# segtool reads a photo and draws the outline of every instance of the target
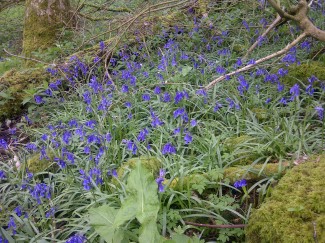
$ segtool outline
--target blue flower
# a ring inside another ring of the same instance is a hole
[[[107,175],[108,176],[112,176],[116,178],[118,177],[117,170],[115,169],[111,169],[113,170],[108,170]]]
[[[150,101],[150,95],[146,93],[147,94],[143,94],[142,97],[142,99],[145,101]]]
[[[4,139],[0,139],[0,148],[7,149],[8,149],[8,145],[6,141]]]
[[[56,161],[60,168],[62,169],[66,167],[66,165],[65,161],[60,158],[56,157],[55,156],[54,161]]]
[[[17,206],[14,210],[14,211],[19,218],[22,214],[22,207],[21,206]]]
[[[36,96],[35,94],[34,99],[37,104],[40,104],[44,102],[41,96],[37,95]]]
[[[56,213],[56,208],[54,207],[52,207],[48,210],[50,211],[47,211],[45,215],[46,217],[47,218],[54,217],[55,211]]]
[[[0,170],[0,180],[5,179],[6,179],[6,173],[2,170]]]
[[[69,131],[65,131],[67,132],[64,132],[62,139],[66,144],[69,144],[70,140],[72,136],[72,135]]]
[[[131,140],[129,140],[123,139],[122,142],[124,144],[126,144],[127,149],[130,151],[132,151],[132,154],[136,154],[137,153],[137,149],[138,149],[135,143]]]
[[[129,91],[129,87],[126,85],[122,85],[121,92],[126,93]]]
[[[184,137],[185,144],[189,144],[190,143],[193,141],[193,138],[190,133],[186,133],[186,135]]]
[[[85,243],[87,240],[88,239],[84,236],[79,234],[75,234],[75,235],[69,238],[65,243]]]
[[[176,120],[177,117],[182,116],[185,112],[185,108],[181,108],[183,107],[177,109],[173,112],[173,116]]]
[[[100,50],[103,51],[104,51],[105,47],[105,45],[104,41],[100,41],[99,44]]]
[[[318,114],[320,120],[323,120],[324,116],[324,108],[323,108],[319,106],[314,108],[316,109],[315,110]]]
[[[162,153],[163,155],[168,154],[176,154],[176,149],[171,143],[167,143],[163,146],[162,151]]]
[[[290,100],[294,100],[294,98],[299,96],[300,92],[300,88],[299,84],[296,84],[292,86],[290,90],[291,97]]]
[[[88,191],[89,190],[93,187],[92,186],[90,175],[89,177],[84,170],[80,169],[79,172],[81,175],[81,179],[83,180],[82,183],[84,189]]]
[[[85,103],[89,105],[91,104],[92,98],[91,100],[91,95],[89,91],[85,91],[87,92],[83,93],[83,98]]]
[[[234,187],[238,188],[245,187],[247,185],[247,181],[244,179],[237,181],[234,183]]]
[[[156,86],[154,90],[154,93],[157,95],[161,93],[161,88],[158,86]]]
[[[158,185],[158,189],[160,193],[164,192],[165,186],[163,185],[165,174],[166,173],[164,169],[160,169],[159,177],[157,179],[156,177],[156,182]]]
[[[13,217],[11,216],[10,216],[8,224],[8,229],[12,229],[14,236],[16,233],[16,229],[17,227]]]
[[[42,146],[40,153],[40,160],[47,159],[45,160],[49,160],[49,157],[47,155],[45,146]]]
[[[194,119],[192,119],[190,123],[191,125],[191,127],[195,127],[197,125],[197,121]]]
[[[176,135],[180,133],[181,129],[180,127],[177,128],[173,130],[174,135]]]
[[[137,138],[138,140],[138,141],[142,142],[145,141],[147,134],[148,136],[149,131],[145,128],[142,130],[141,130]]]
[[[171,101],[171,97],[169,93],[167,92],[165,92],[162,96],[162,101],[166,103]]]
[[[51,197],[51,188],[47,185],[44,183],[37,183],[34,187],[34,188],[30,190],[30,193],[32,197],[36,200],[38,204],[41,204],[42,201],[40,200],[43,198],[50,199]]]

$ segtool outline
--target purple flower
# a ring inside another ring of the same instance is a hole
[[[131,108],[132,104],[130,102],[126,102],[124,103],[125,107],[130,108]]]
[[[247,185],[247,181],[244,179],[237,181],[234,183],[234,187],[238,188],[245,187]]]
[[[319,106],[314,108],[316,109],[315,110],[318,114],[320,120],[323,120],[324,116],[324,108],[323,108]]]
[[[165,92],[162,96],[162,101],[165,102],[170,102],[171,101],[171,97],[169,93],[167,92]]]
[[[83,93],[83,98],[85,103],[89,105],[91,104],[92,98],[91,100],[91,95],[89,91],[85,91],[87,92]]]
[[[55,157],[54,160],[54,162],[55,160],[61,169],[62,169],[66,167],[66,165],[65,161],[60,158]]]
[[[137,153],[137,149],[138,149],[135,143],[131,140],[128,140],[124,139],[123,138],[122,143],[126,144],[127,149],[130,151],[132,151],[132,154],[136,154]]]
[[[122,85],[121,92],[126,93],[129,91],[129,87],[126,85]]]
[[[6,141],[4,139],[0,139],[0,148],[7,149],[8,149],[8,145]]]
[[[288,70],[286,69],[280,68],[278,71],[278,75],[281,77],[283,77],[287,75],[288,74]]]
[[[192,119],[190,123],[191,125],[191,127],[195,127],[197,125],[197,121],[194,119]]]
[[[175,119],[180,116],[184,114],[185,112],[185,108],[181,108],[183,107],[176,109],[173,113],[173,115]]]
[[[75,234],[75,235],[69,238],[65,243],[85,243],[87,240],[88,239],[84,236],[80,234]]]
[[[161,88],[158,86],[156,86],[154,90],[154,93],[157,95],[161,93]]]
[[[112,176],[116,178],[118,177],[117,170],[115,169],[111,169],[113,170],[108,170],[107,175],[108,176]]]
[[[145,128],[142,130],[141,130],[137,138],[138,140],[138,141],[142,142],[145,141],[147,134],[148,136],[149,131]]]
[[[299,96],[300,92],[300,88],[298,84],[295,84],[295,85],[291,87],[290,92],[291,96],[291,100],[294,100],[294,98]]]
[[[35,94],[34,99],[37,104],[40,104],[44,102],[41,96],[37,95],[36,96]]]
[[[91,180],[90,176],[88,176],[84,170],[80,169],[79,171],[81,175],[81,179],[83,180],[82,183],[84,189],[88,191],[89,190],[92,188]]]
[[[30,193],[32,197],[36,200],[38,204],[41,204],[42,201],[40,200],[43,198],[50,199],[51,197],[51,188],[47,185],[44,183],[38,183],[33,187],[35,188],[30,189]]]
[[[176,135],[180,133],[181,129],[180,127],[177,128],[173,130],[174,135]]]
[[[103,51],[104,51],[105,47],[105,45],[104,41],[100,41],[99,44],[100,50]]]
[[[186,135],[184,137],[185,144],[190,144],[193,140],[193,138],[190,133],[186,133]]]
[[[13,217],[11,216],[10,216],[8,224],[8,229],[12,229],[13,231],[14,236],[16,233],[16,229],[17,227]]]
[[[164,192],[165,187],[164,187],[163,183],[164,181],[165,173],[166,173],[164,169],[160,169],[159,177],[157,179],[156,177],[156,182],[158,185],[158,189],[160,193]]]
[[[51,207],[49,211],[47,211],[45,215],[47,219],[48,218],[54,217],[55,211],[56,213],[56,208],[55,207]]]
[[[221,66],[217,66],[216,69],[216,71],[217,73],[222,75],[226,73],[226,69],[225,68]]]
[[[6,179],[6,173],[2,170],[0,170],[0,180],[5,179]]]
[[[221,107],[222,109],[222,104],[217,102],[216,103],[214,107],[214,112],[217,112]]]
[[[163,146],[162,153],[163,155],[168,154],[176,154],[176,149],[171,143],[167,143]]]
[[[40,160],[47,159],[45,160],[49,160],[49,157],[47,155],[45,146],[42,146],[40,153]]]
[[[14,211],[19,218],[22,214],[22,207],[21,206],[17,206],[14,210]]]
[[[67,132],[64,132],[62,139],[66,144],[69,144],[70,140],[72,136],[72,135],[69,131],[65,131]]]
[[[26,144],[26,147],[28,150],[35,151],[37,150],[37,146],[33,143],[30,143]],[[1,141],[0,143],[1,145]]]
[[[150,101],[150,95],[146,93],[147,94],[143,94],[142,97],[142,99],[145,101]]]

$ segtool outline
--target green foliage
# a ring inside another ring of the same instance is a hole
[[[127,196],[120,209],[115,209],[107,205],[102,206],[98,208],[90,210],[90,223],[101,236],[108,242],[121,242],[124,237],[123,234],[124,231],[119,228],[127,222],[136,218],[141,225],[140,230],[139,241],[140,243],[151,242],[159,242],[160,237],[157,228],[156,224],[159,207],[159,202],[157,192],[157,185],[154,180],[151,173],[147,171],[140,161],[138,161],[135,167],[129,175],[126,186]]]

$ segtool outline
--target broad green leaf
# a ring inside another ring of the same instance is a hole
[[[116,228],[115,229],[114,223],[117,212],[117,210],[113,208],[108,205],[104,205],[97,208],[93,208],[89,210],[89,214],[90,224],[94,227],[95,231],[109,243],[112,243],[113,241],[114,236]]]
[[[129,205],[133,201],[136,208],[136,217],[141,224],[143,224],[148,221],[156,220],[159,209],[160,204],[158,198],[157,191],[158,187],[151,173],[144,168],[141,164],[140,159],[136,166],[132,171],[129,176],[127,183],[126,189],[130,194],[127,200]]]
[[[181,73],[183,77],[187,75],[192,69],[192,67],[188,66],[184,66],[183,68],[182,66],[182,69]]]
[[[115,220],[114,225],[116,228],[120,226],[126,222],[135,218],[136,217],[137,209],[136,201],[132,196],[131,198],[127,198],[123,203],[121,207],[117,212]]]
[[[151,220],[153,221],[148,221],[144,224],[141,226],[139,239],[139,243],[158,242],[160,242],[162,238],[159,233],[157,229],[157,225],[156,220]]]

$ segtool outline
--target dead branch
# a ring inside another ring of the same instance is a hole
[[[297,38],[280,51],[274,53],[262,58],[258,59],[255,63],[247,65],[237,70],[227,74],[223,75],[212,81],[205,87],[206,91],[212,87],[217,83],[227,78],[242,72],[248,71],[257,65],[273,58],[284,54],[306,37],[310,36],[318,40],[325,42],[325,31],[321,30],[315,26],[312,22],[308,17],[308,13],[309,7],[307,0],[300,0],[298,4],[294,6],[290,7],[291,8],[287,12],[281,8],[281,6],[273,0],[268,0],[271,6],[272,6],[282,19],[287,20],[291,20],[295,22],[303,31]]]
[[[253,68],[259,64],[269,60],[273,58],[284,54],[306,37],[308,35],[305,33],[303,33],[297,37],[294,41],[289,44],[284,48],[277,52],[271,54],[265,57],[259,59],[252,64],[247,65],[237,70],[219,77],[208,84],[205,88],[207,90],[214,86],[217,83],[227,78],[235,75],[239,73],[247,71]]]
[[[197,223],[186,221],[185,220],[185,224],[190,225],[201,227],[212,228],[220,228],[218,229],[223,228],[243,228],[247,226],[246,224],[242,224],[228,225],[217,225],[205,224]]]

